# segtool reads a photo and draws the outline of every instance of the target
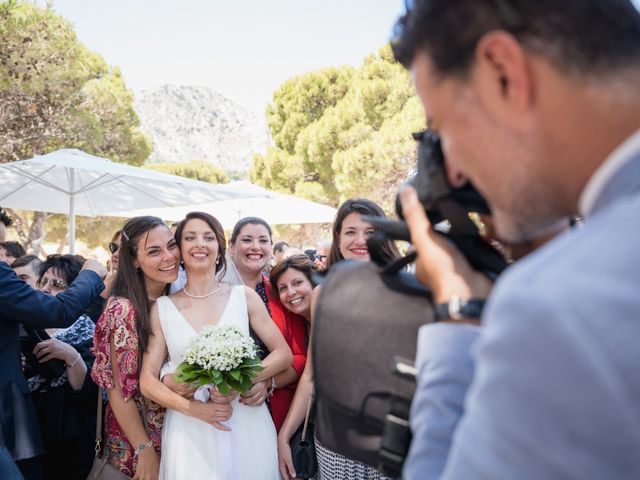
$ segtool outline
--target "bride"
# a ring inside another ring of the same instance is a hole
[[[262,362],[263,370],[254,378],[254,383],[267,380],[292,364],[292,354],[280,332],[270,318],[262,301],[256,292],[242,285],[231,286],[218,281],[216,274],[225,270],[225,239],[222,227],[213,216],[202,212],[190,212],[176,230],[176,240],[179,246],[187,275],[187,282],[183,289],[172,295],[159,298],[151,313],[151,336],[143,359],[140,379],[141,389],[144,395],[167,408],[162,435],[160,478],[168,480],[193,479],[279,479],[276,432],[266,405],[247,406],[235,395],[224,396],[217,392],[212,392],[212,399],[205,404],[185,398],[172,390],[159,380],[160,373],[173,372],[182,361],[183,354],[191,339],[207,325],[235,325],[248,334],[250,325],[271,352]]]

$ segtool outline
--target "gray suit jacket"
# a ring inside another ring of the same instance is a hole
[[[640,154],[613,176],[602,192],[584,226],[559,237],[509,269],[498,282],[483,316],[484,329],[472,350],[474,363],[450,362],[463,348],[465,331],[459,325],[447,325],[440,332],[428,325],[421,333],[418,351],[428,365],[451,365],[429,375],[429,367],[420,376],[411,422],[415,437],[405,470],[405,478],[490,479],[640,479]],[[444,417],[433,409],[417,414],[419,403],[434,392],[433,385],[440,385],[439,398],[429,404],[455,405],[465,393],[458,380],[466,375],[473,378],[462,409],[444,408]],[[450,450],[451,435],[428,428],[421,420],[435,418],[455,429]],[[441,338],[461,348],[456,351],[430,348]],[[421,464],[433,469],[421,475]]]

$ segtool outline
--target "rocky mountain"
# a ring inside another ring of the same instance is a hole
[[[269,144],[268,128],[263,118],[207,87],[178,86],[166,85],[160,87],[136,92],[134,107],[140,118],[142,130],[151,136],[153,144],[153,150],[148,162],[185,162],[196,159],[209,161],[235,176],[244,177],[250,167],[253,154],[257,152],[264,152]]]

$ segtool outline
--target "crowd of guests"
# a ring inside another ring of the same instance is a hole
[[[346,200],[338,210],[330,241],[321,241],[316,249],[300,250],[282,242],[273,243],[271,226],[261,218],[246,217],[235,224],[228,242],[216,217],[204,212],[193,212],[171,229],[157,217],[131,217],[108,243],[109,269],[103,276],[104,291],[91,297],[75,320],[64,328],[47,328],[46,319],[39,320],[38,327],[20,326],[21,371],[31,394],[27,396],[36,413],[29,435],[42,441],[42,449],[22,454],[15,448],[8,448],[25,478],[86,478],[93,463],[97,400],[105,402],[101,453],[109,463],[131,478],[181,478],[180,462],[162,458],[162,443],[170,443],[173,457],[181,448],[176,436],[162,431],[188,428],[167,413],[167,409],[224,431],[231,416],[242,417],[235,397],[212,392],[213,401],[204,403],[193,399],[194,388],[176,381],[171,355],[175,332],[169,330],[163,315],[174,307],[192,328],[191,337],[214,317],[224,315],[235,285],[244,286],[250,333],[260,348],[263,368],[250,391],[237,400],[246,409],[266,406],[271,430],[272,468],[260,461],[261,478],[295,478],[289,442],[303,421],[313,390],[309,344],[313,309],[319,290],[312,275],[343,259],[368,261],[367,238],[374,230],[362,215],[385,216],[381,208],[367,199]],[[8,247],[3,260],[15,271],[16,279],[53,298],[70,289],[85,260],[78,255],[50,255],[43,260]],[[381,478],[372,467],[348,459],[318,444],[319,478]],[[389,242],[388,252],[391,259],[398,255],[395,244]],[[260,428],[252,424],[252,436]]]
[[[416,277],[431,289],[438,322],[421,327],[417,343],[417,385],[409,421],[413,437],[403,472],[403,478],[488,479],[640,478],[639,354],[640,273],[638,252],[640,197],[640,15],[631,0],[568,0],[562,4],[539,0],[415,0],[397,24],[393,48],[396,59],[410,69],[430,127],[441,137],[450,187],[462,187],[471,181],[491,205],[496,235],[514,245],[542,246],[501,273],[497,283],[475,270],[455,246],[432,229],[419,193],[409,186],[400,193],[401,207],[417,252]],[[314,284],[315,261],[329,268],[340,260],[368,261],[367,238],[374,229],[362,215],[384,215],[372,201],[355,199],[339,206],[330,247],[319,245],[313,259],[281,243],[274,250],[271,227],[258,217],[239,220],[228,243],[214,215],[195,211],[171,230],[155,216],[130,218],[110,242],[112,270],[74,256],[28,257],[3,238],[9,221],[0,213],[0,375],[1,419],[0,470],[3,478],[84,478],[94,455],[85,448],[94,419],[88,403],[106,401],[103,455],[111,466],[134,478],[189,478],[194,470],[204,479],[225,470],[231,478],[296,478],[289,441],[304,420],[314,391],[309,337],[320,286]],[[240,398],[211,390],[211,401],[194,401],[194,389],[175,380],[175,362],[186,339],[212,320],[242,320],[261,347],[263,368],[250,391]],[[315,439],[319,478],[381,478],[374,468],[330,450]],[[234,426],[242,445],[225,456],[197,455],[205,440],[228,428],[236,417],[250,427]],[[578,214],[585,219],[581,227],[566,231],[566,218]],[[384,254],[392,260],[398,253],[390,242]]]

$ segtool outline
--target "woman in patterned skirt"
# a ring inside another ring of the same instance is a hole
[[[152,303],[166,292],[167,286],[177,278],[180,255],[176,242],[168,227],[157,217],[146,216],[130,218],[121,231],[118,268],[111,294],[104,312],[97,323],[94,338],[94,352],[96,359],[91,373],[93,380],[107,391],[109,401],[105,413],[104,454],[108,461],[126,475],[137,478],[154,479],[158,477],[161,433],[164,411],[161,407],[143,397],[139,389],[139,369],[141,353],[146,347],[150,332],[149,310]]]

